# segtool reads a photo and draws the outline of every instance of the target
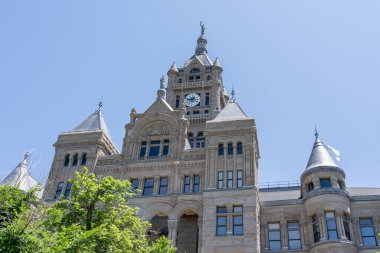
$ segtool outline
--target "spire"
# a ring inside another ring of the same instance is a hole
[[[318,167],[338,167],[330,155],[328,151],[323,143],[319,138],[319,134],[316,128],[315,129],[315,134],[314,134],[316,138],[313,147],[308,163],[306,169],[307,170]]]
[[[8,176],[2,181],[1,181],[0,185],[4,185],[17,186],[20,190],[27,191],[36,186],[40,184],[30,175],[30,172],[27,165],[27,160],[29,156],[28,152],[27,151],[24,155],[23,160],[18,164],[16,168],[12,170]]]
[[[213,67],[217,67],[222,68],[221,64],[218,57],[217,57],[214,62],[213,65]]]
[[[178,69],[175,62],[174,61],[168,72],[168,74],[171,72],[178,72]]]
[[[69,132],[82,132],[95,131],[102,130],[110,139],[110,135],[103,116],[101,109],[103,105],[102,98],[98,104],[98,109],[77,126]]]
[[[197,46],[195,51],[195,55],[198,55],[207,54],[207,50],[206,45],[207,45],[207,41],[204,34],[205,32],[205,26],[201,20],[200,24],[201,30],[201,34],[198,39],[197,42]]]

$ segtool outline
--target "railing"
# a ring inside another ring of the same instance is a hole
[[[293,180],[289,181],[285,181],[269,182],[260,183],[259,186],[260,189],[266,189],[283,188],[287,188],[300,187],[300,181],[298,180]]]
[[[211,80],[207,81],[197,81],[191,82],[177,83],[172,85],[173,89],[186,88],[197,87],[201,86],[204,87],[211,86],[217,84],[218,81],[214,81]]]

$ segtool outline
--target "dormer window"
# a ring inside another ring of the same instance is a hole
[[[192,82],[198,80],[200,80],[200,72],[201,72],[199,68],[194,68],[190,70],[189,81]]]
[[[200,69],[198,68],[194,68],[190,70],[190,74],[200,73]]]

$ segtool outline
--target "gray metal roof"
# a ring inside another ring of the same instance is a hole
[[[201,54],[199,55],[195,55],[193,56],[189,59],[185,61],[184,67],[187,67],[191,62],[197,58],[204,66],[212,66],[213,64],[211,60],[207,54]]]
[[[324,144],[320,140],[317,136],[314,144],[313,147],[306,169],[307,170],[317,167],[327,166],[332,167],[338,167],[330,155]]]
[[[21,163],[18,164],[16,168],[12,170],[8,176],[2,181],[1,181],[0,185],[5,185],[16,186],[20,189],[26,191],[27,191],[34,187],[38,185],[40,185],[30,174],[30,172],[27,166],[27,155],[26,155]]]
[[[237,102],[233,101],[228,103],[227,104],[216,117],[216,118],[210,121],[210,122],[214,122],[229,121],[236,120],[249,119],[249,118],[244,112]]]
[[[76,127],[70,131],[68,132],[82,132],[93,131],[102,130],[110,139],[110,135],[103,116],[102,111],[98,109]]]
[[[217,57],[214,62],[213,65],[213,66],[218,67],[222,68],[220,67],[222,67],[218,57]]]

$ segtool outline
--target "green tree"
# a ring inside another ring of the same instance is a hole
[[[71,197],[56,202],[51,207],[47,209],[42,220],[38,234],[42,239],[44,247],[40,252],[81,252],[85,253],[90,252],[141,253],[168,253],[175,252],[175,248],[171,247],[167,239],[162,239],[152,246],[149,245],[149,241],[146,235],[146,231],[151,225],[147,222],[142,222],[138,216],[137,209],[129,206],[128,201],[134,194],[129,181],[122,181],[114,179],[109,176],[101,179],[97,179],[94,173],[89,173],[86,167],[81,173],[76,172],[77,179],[71,180],[72,184]]]
[[[36,196],[36,192],[40,190],[38,187],[34,188],[27,192],[22,191],[16,187],[7,185],[3,186],[0,186],[0,252],[14,253],[23,252],[38,252],[39,243],[38,239],[34,234],[34,230],[33,223],[37,220],[39,211],[37,207],[39,200]]]

